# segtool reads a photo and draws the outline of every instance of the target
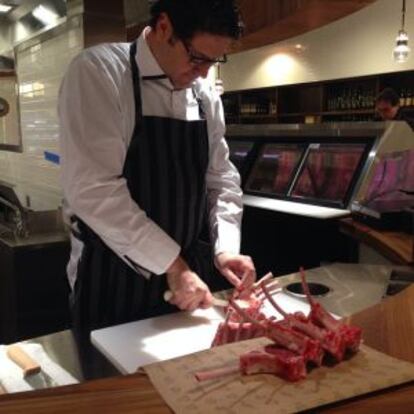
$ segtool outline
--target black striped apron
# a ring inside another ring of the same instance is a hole
[[[143,116],[139,79],[139,70],[135,60],[136,46],[135,41],[130,47],[130,57],[133,80],[136,111],[135,129],[129,146],[123,171],[131,196],[140,207],[155,222],[175,240],[182,248],[181,254],[193,269],[207,282],[200,257],[200,245],[198,241],[203,222],[206,204],[206,193],[205,176],[208,164],[208,140],[206,120],[189,121],[155,116]],[[94,329],[167,313],[178,309],[163,300],[163,294],[167,287],[165,275],[153,275],[148,279],[141,274],[138,264],[134,264],[129,257],[123,257],[131,265],[128,265],[111,250],[92,229],[80,220],[76,219],[79,231],[78,237],[85,243],[78,266],[77,277],[72,299],[73,320],[75,331],[86,333]]]

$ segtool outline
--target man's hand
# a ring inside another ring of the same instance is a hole
[[[249,290],[252,286],[256,279],[256,271],[252,260],[249,256],[241,255],[236,255],[224,252],[216,256],[215,261],[216,266],[223,276],[239,290]]]
[[[200,279],[196,273],[192,272],[184,260],[179,256],[173,263],[167,271],[167,279],[169,287],[173,295],[170,303],[174,304],[182,310],[187,310],[191,311],[197,308],[209,308],[212,304],[212,295],[207,285]]]

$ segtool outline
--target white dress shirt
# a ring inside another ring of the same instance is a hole
[[[135,124],[135,109],[128,43],[99,45],[85,50],[73,60],[62,82],[59,98],[60,138],[62,161],[62,182],[65,200],[65,212],[67,216],[76,215],[98,234],[108,247],[124,260],[125,255],[143,268],[155,274],[163,274],[180,253],[180,246],[139,208],[130,195],[125,178],[121,177],[125,160]],[[194,85],[197,97],[201,98],[207,122],[209,141],[209,163],[206,178],[210,232],[215,254],[226,251],[238,254],[240,245],[240,225],[242,213],[242,197],[239,174],[228,158],[228,147],[224,139],[225,127],[221,100],[205,80],[197,79]],[[175,91],[169,79],[145,80],[141,77],[164,74],[147,45],[146,34],[150,29],[146,28],[138,39],[136,60],[139,68],[143,115],[175,118],[185,120],[200,120],[197,101],[191,88]],[[72,251],[67,271],[72,288],[76,277],[77,264],[82,251],[83,244],[72,236]],[[168,171],[164,172],[168,180]]]

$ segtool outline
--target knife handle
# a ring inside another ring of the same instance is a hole
[[[171,298],[172,300],[173,294],[170,290],[166,290],[168,291],[165,291],[163,297],[166,302],[170,302]]]
[[[23,370],[24,377],[25,377],[39,373],[41,369],[40,365],[19,346],[17,345],[12,345],[7,347],[6,352],[8,357],[15,363]]]

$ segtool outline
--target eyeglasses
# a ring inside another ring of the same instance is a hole
[[[195,65],[212,65],[218,63],[226,63],[227,61],[227,56],[225,55],[215,59],[212,59],[201,55],[195,51],[189,43],[183,40],[182,39],[182,43],[188,55],[190,62]]]

